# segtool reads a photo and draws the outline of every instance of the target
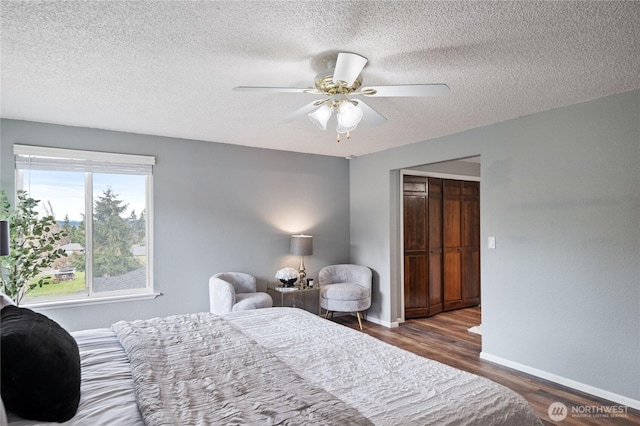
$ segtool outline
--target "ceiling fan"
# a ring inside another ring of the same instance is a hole
[[[361,120],[370,125],[380,125],[387,119],[356,96],[373,97],[435,97],[444,96],[449,93],[449,87],[445,84],[420,84],[369,86],[362,87],[362,78],[360,74],[367,62],[366,58],[357,54],[344,52],[338,54],[334,67],[331,63],[328,70],[318,75],[315,80],[315,88],[269,87],[239,86],[232,89],[236,91],[254,91],[292,93],[299,93],[325,96],[306,105],[295,111],[287,117],[287,122],[307,115],[309,119],[324,131],[334,111],[337,119],[337,140],[339,143],[341,133],[350,137],[350,131],[354,130]]]

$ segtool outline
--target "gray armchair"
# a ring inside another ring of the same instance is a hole
[[[224,273],[218,273],[212,276],[209,281],[210,312],[217,314],[254,309],[271,307],[273,304],[272,298],[266,293],[260,292],[256,292],[256,278],[249,274],[238,272],[228,272]]]
[[[320,297],[320,306],[326,310],[325,319],[330,313],[337,312],[356,312],[357,317],[360,328],[362,331],[361,313],[367,310],[371,304],[372,271],[368,267],[359,265],[348,264],[332,265],[322,268],[319,273]]]

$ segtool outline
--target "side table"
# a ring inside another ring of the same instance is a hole
[[[301,295],[302,307],[306,311],[306,305],[305,301],[307,293],[316,293],[318,301],[318,315],[321,315],[321,310],[319,296],[319,286],[307,287],[303,287],[297,283],[294,287],[283,287],[281,283],[269,282],[267,285],[267,293],[271,295],[275,300],[280,299],[280,306],[285,306],[285,295],[288,299],[293,301],[293,307],[297,307],[296,302],[297,295]]]

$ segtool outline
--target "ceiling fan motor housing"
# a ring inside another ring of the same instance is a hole
[[[329,96],[339,94],[346,95],[359,89],[362,83],[362,79],[360,75],[355,79],[351,85],[347,85],[347,83],[343,81],[334,81],[332,70],[330,73],[318,75],[315,80],[315,85],[316,89]]]

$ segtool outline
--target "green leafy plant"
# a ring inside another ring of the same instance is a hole
[[[5,220],[9,220],[10,234],[10,254],[0,258],[2,292],[11,297],[17,305],[27,293],[34,288],[49,283],[51,278],[40,275],[43,269],[51,267],[55,260],[66,256],[65,251],[59,248],[61,239],[67,236],[65,231],[61,230],[52,215],[46,216],[40,216],[36,209],[39,201],[27,196],[26,191],[18,191],[16,207],[12,212],[6,195],[3,190],[0,194],[0,216]]]

